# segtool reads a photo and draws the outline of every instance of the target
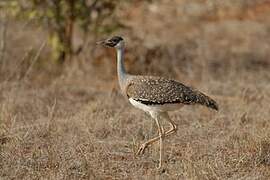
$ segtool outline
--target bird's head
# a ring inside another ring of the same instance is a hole
[[[108,39],[97,42],[97,44],[99,44],[103,45],[107,47],[114,48],[118,49],[123,48],[124,44],[124,39],[122,37],[118,36],[113,36],[113,37]]]

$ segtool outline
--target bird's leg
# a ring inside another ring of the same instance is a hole
[[[165,131],[165,136],[167,136],[171,134],[176,133],[178,128],[177,127],[177,126],[173,120],[171,120],[171,119],[168,114],[169,113],[163,113],[162,116],[167,120],[168,120],[171,126],[171,127],[166,133]]]
[[[158,136],[156,137],[151,139],[142,144],[136,154],[138,155],[143,154],[146,148],[147,147],[151,144],[159,140],[160,136]],[[167,131],[164,133],[164,137],[168,137],[167,136],[172,134],[176,132],[177,130],[177,126],[175,124],[169,123],[171,124],[171,128]]]
[[[165,137],[166,137],[176,132],[177,130],[177,126],[169,117],[167,113],[165,113],[163,117],[165,117],[169,122],[171,126],[171,128],[167,131],[164,133],[163,132],[164,136]],[[160,136],[153,138],[149,140],[142,144],[136,154],[137,155],[143,154],[146,148],[147,147],[151,144],[155,142],[160,139]]]
[[[162,166],[162,161],[163,147],[163,142],[164,136],[163,132],[164,133],[161,126],[160,125],[158,117],[156,117],[155,120],[158,127],[159,137],[160,143],[159,141],[160,145],[160,149],[159,164],[158,168],[159,170]]]

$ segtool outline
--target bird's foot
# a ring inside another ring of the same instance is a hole
[[[144,154],[145,150],[148,146],[148,144],[147,143],[143,143],[138,150],[136,154],[136,155],[140,155]]]

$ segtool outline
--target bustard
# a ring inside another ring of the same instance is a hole
[[[174,80],[168,79],[161,77],[150,76],[132,75],[127,73],[125,69],[123,56],[124,52],[124,46],[125,44],[123,38],[118,36],[115,36],[111,38],[97,43],[109,47],[115,48],[117,52],[117,69],[119,84],[122,92],[128,99],[133,106],[149,113],[156,123],[158,128],[158,132],[159,136],[151,139],[142,144],[138,150],[136,154],[139,155],[144,153],[146,147],[153,143],[159,140],[160,147],[159,156],[159,168],[161,168],[162,164],[163,141],[165,137],[177,132],[177,125],[169,118],[168,111],[178,110],[180,108],[184,105],[200,104],[213,109],[218,110],[218,106],[216,102],[212,99],[199,91],[194,89]],[[169,130],[164,132],[164,130],[159,122],[160,118],[164,118],[170,123],[171,127]]]

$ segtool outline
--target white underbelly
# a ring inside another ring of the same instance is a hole
[[[180,104],[171,104],[155,105],[146,105],[135,100],[131,98],[129,98],[130,103],[137,108],[138,108],[147,112],[157,111],[160,112],[173,111],[179,109],[184,105]]]

